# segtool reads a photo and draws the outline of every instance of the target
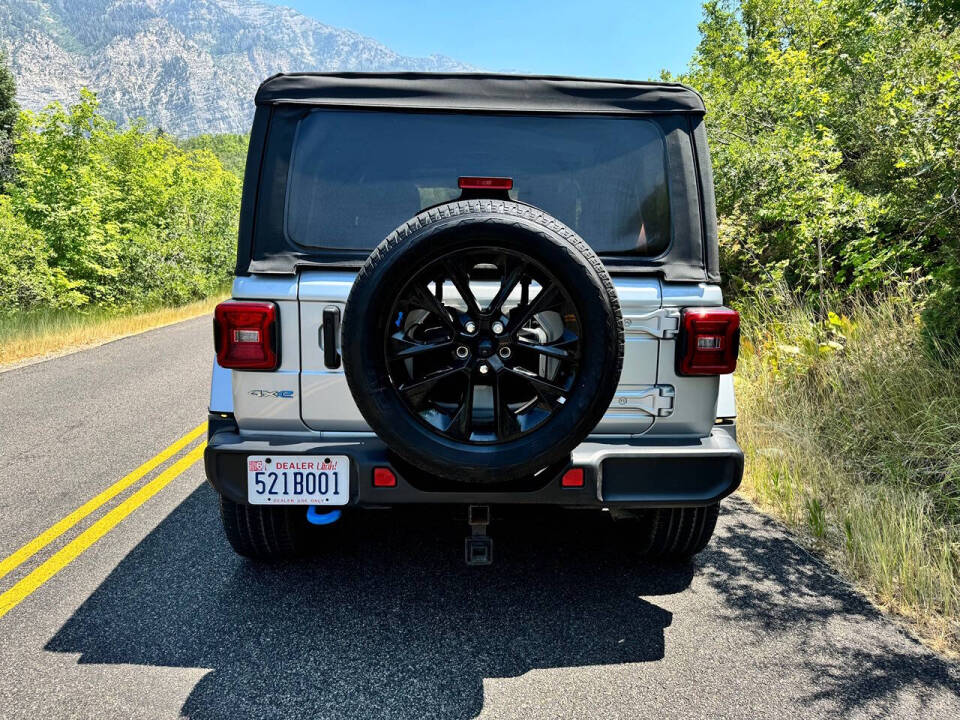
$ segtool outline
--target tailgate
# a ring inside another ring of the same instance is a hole
[[[301,372],[301,418],[310,429],[329,432],[347,432],[370,431],[351,395],[342,366],[332,367],[325,362],[324,343],[324,309],[336,309],[341,319],[356,273],[340,271],[303,271],[300,276],[299,296],[300,304]],[[336,337],[336,354],[339,358],[339,333]]]
[[[649,429],[655,418],[669,413],[673,406],[672,388],[657,386],[657,374],[660,338],[672,328],[676,329],[676,320],[661,310],[660,282],[654,278],[616,278],[615,283],[624,319],[625,333],[624,365],[619,386],[612,405],[595,430],[603,434],[635,434]],[[342,367],[326,362],[324,350],[324,311],[334,309],[342,316],[355,272],[310,270],[301,272],[299,285],[301,360],[301,415],[304,423],[311,429],[330,432],[370,431],[352,398]],[[472,287],[479,300],[496,293],[495,284],[473,283]]]

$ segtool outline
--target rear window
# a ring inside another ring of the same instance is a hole
[[[660,255],[670,243],[670,227],[665,143],[658,125],[642,118],[458,114],[316,110],[301,119],[294,141],[286,193],[285,228],[288,239],[300,246],[342,250],[370,250],[398,225],[425,208],[459,198],[457,182],[459,176],[505,176],[515,180],[510,198],[542,208],[578,232],[597,252],[609,255]]]

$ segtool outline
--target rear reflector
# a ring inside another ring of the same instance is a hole
[[[273,302],[246,301],[227,301],[216,306],[214,317],[214,341],[218,362],[222,368],[249,370],[275,370],[279,363],[278,353],[277,308]]]
[[[740,321],[738,312],[724,307],[711,308],[687,308],[682,311],[680,335],[678,341],[676,370],[679,375],[719,375],[733,372],[736,367],[739,348],[739,333]]]
[[[458,180],[458,185],[460,189],[483,189],[510,190],[513,186],[513,182],[512,178],[502,177],[460,177]]]
[[[395,474],[388,468],[379,467],[374,468],[373,481],[374,487],[397,487],[397,479]]]
[[[561,477],[561,487],[568,488],[580,488],[584,486],[584,472],[582,468],[571,468]]]

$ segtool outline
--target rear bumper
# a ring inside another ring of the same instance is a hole
[[[246,460],[249,455],[285,455],[316,454],[347,455],[351,460],[351,488],[349,505],[370,507],[404,504],[532,504],[592,507],[657,507],[700,506],[715,503],[739,487],[743,470],[743,454],[736,441],[734,426],[716,425],[708,437],[693,441],[607,440],[588,440],[575,449],[568,464],[545,470],[536,477],[507,486],[465,485],[423,476],[395,457],[377,437],[367,437],[308,440],[241,436],[232,423],[216,422],[211,416],[211,433],[205,453],[206,477],[218,492],[237,503],[247,503]],[[388,467],[397,475],[397,486],[389,488],[373,487],[373,468]],[[576,488],[561,488],[560,478],[570,466],[584,469],[584,486]]]

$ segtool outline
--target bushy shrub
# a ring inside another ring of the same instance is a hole
[[[185,150],[208,150],[216,156],[223,168],[238,177],[242,177],[244,173],[249,140],[249,134],[204,134],[178,141],[178,145]]]
[[[12,211],[9,198],[0,194],[0,308],[11,309],[58,308],[79,307],[87,299],[75,290],[73,285],[60,270],[51,267],[49,263],[50,252],[39,233],[26,226]]]
[[[960,653],[960,399],[960,363],[935,348],[927,348],[917,310],[921,299],[903,288],[899,294],[862,297],[848,300],[848,314],[831,312],[821,321],[809,305],[782,299],[785,293],[741,299],[743,339],[736,378],[739,439],[747,456],[742,491],[807,537],[884,605],[917,620],[924,635],[939,645]]]
[[[821,312],[853,294],[904,284],[929,287],[938,299],[930,307],[930,329],[950,335],[960,324],[960,311],[954,303],[960,277],[960,41],[957,12],[940,12],[931,3],[906,0],[716,0],[705,3],[700,42],[687,74],[680,78],[704,93],[715,173],[727,295],[767,290],[786,284],[794,296],[815,300]]]
[[[241,179],[225,170],[210,150],[182,150],[169,138],[138,125],[122,131],[98,114],[97,98],[85,90],[79,102],[68,109],[56,104],[39,113],[22,111],[16,130],[15,181],[8,186],[5,202],[8,236],[30,245],[30,259],[15,277],[0,274],[0,295],[21,298],[16,304],[4,305],[0,311],[7,314],[34,307],[78,306],[88,303],[108,309],[163,304],[177,304],[204,297],[222,288],[232,275]]]
[[[951,264],[947,264],[939,274],[939,281],[931,295],[927,299],[923,315],[926,331],[928,349],[936,355],[960,356],[960,260]]]

